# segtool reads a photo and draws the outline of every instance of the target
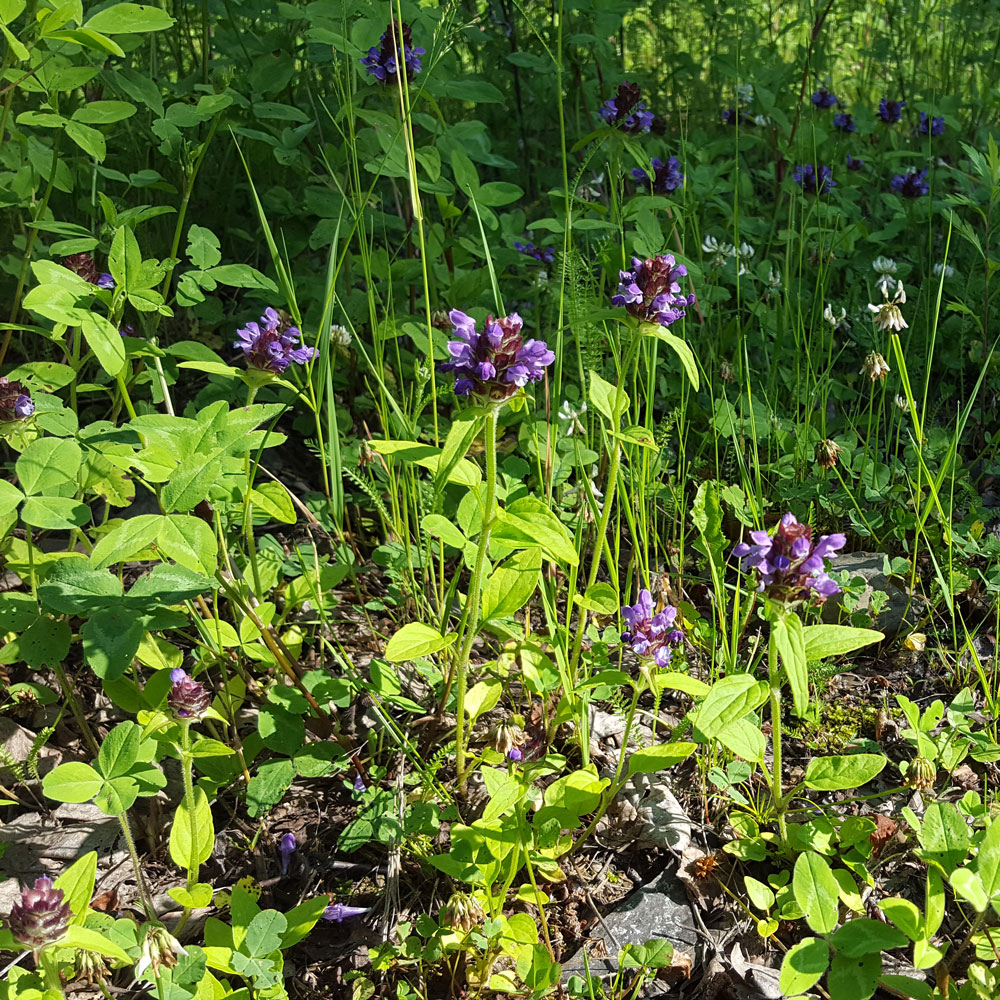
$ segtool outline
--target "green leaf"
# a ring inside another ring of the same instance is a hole
[[[213,889],[210,884],[198,882],[189,890],[183,887],[176,887],[168,890],[168,895],[183,906],[192,909],[200,909],[210,905],[213,897]]]
[[[636,751],[630,756],[628,766],[628,776],[638,773],[646,774],[659,772],[675,765],[689,756],[697,749],[697,745],[689,742],[677,742],[651,747]]]
[[[322,916],[329,903],[329,897],[322,895],[299,904],[284,914],[287,924],[287,929],[282,933],[280,948],[284,951],[305,938]]]
[[[98,953],[131,966],[134,960],[119,945],[95,930],[76,924],[70,924],[64,943],[71,947]]]
[[[720,731],[716,738],[725,746],[737,756],[751,762],[763,763],[766,746],[766,742],[763,732],[753,719],[745,717],[731,722]]]
[[[625,389],[613,386],[592,370],[589,374],[589,400],[608,421],[612,427],[617,427],[621,422],[630,405],[630,399]]]
[[[956,895],[970,903],[977,912],[982,913],[988,908],[990,898],[986,891],[979,875],[968,868],[960,867],[951,873],[950,881]]]
[[[44,605],[61,614],[88,614],[97,608],[113,603],[122,593],[121,583],[115,576],[105,570],[91,570],[86,559],[61,559],[50,569],[43,583],[38,586],[39,594]]]
[[[804,851],[797,859],[794,867],[792,884],[795,899],[804,914],[809,927],[816,933],[827,934],[834,930],[838,920],[838,906],[839,894],[838,885],[825,858],[813,851]]]
[[[496,618],[511,617],[529,601],[536,589],[542,562],[542,553],[539,547],[531,547],[516,552],[508,559],[497,567],[486,582],[482,594],[482,622]]]
[[[803,629],[801,621],[795,613],[783,613],[772,624],[771,641],[775,643],[792,691],[795,714],[801,716],[808,710],[809,696],[808,668],[803,636]]]
[[[895,928],[879,920],[863,917],[853,919],[836,930],[830,938],[830,942],[839,954],[854,958],[906,946],[908,942],[907,936]]]
[[[104,371],[113,378],[118,376],[124,369],[126,361],[124,342],[117,328],[102,314],[95,312],[86,312],[81,315],[81,329],[84,337]]]
[[[94,569],[103,569],[113,564],[129,561],[149,546],[156,537],[159,528],[161,515],[149,514],[127,519],[103,536],[94,547],[90,557],[91,564]]]
[[[69,530],[86,525],[91,520],[91,510],[86,504],[67,497],[55,497],[40,496],[26,498],[21,511],[21,518],[26,525],[48,530]]]
[[[282,936],[288,930],[288,925],[285,915],[275,910],[268,909],[260,912],[252,919],[247,929],[245,938],[241,946],[241,950],[254,957],[266,957],[281,947]]]
[[[812,937],[806,937],[791,947],[786,953],[783,960],[780,973],[779,986],[783,995],[788,996],[802,993],[816,984],[826,971],[829,963],[829,948],[825,940]]]
[[[580,607],[597,614],[606,616],[615,614],[620,610],[618,591],[608,583],[598,582],[588,587],[584,596],[576,595],[575,600]]]
[[[725,564],[726,541],[722,533],[723,517],[716,484],[713,480],[707,480],[699,485],[691,512],[691,518],[701,537],[701,550],[717,568]]]
[[[141,739],[141,728],[129,720],[114,727],[105,738],[101,746],[98,758],[98,768],[103,776],[107,779],[128,775],[138,758]]]
[[[807,661],[818,661],[829,656],[842,655],[871,644],[882,641],[885,637],[883,633],[875,630],[830,624],[817,624],[804,627],[802,631]]]
[[[217,542],[215,534],[210,526],[198,516],[186,514],[171,514],[159,518],[159,527],[157,535],[157,543],[162,553],[189,570],[211,576],[215,573],[217,565]]]
[[[98,100],[86,103],[73,113],[71,120],[88,124],[111,124],[128,118],[135,114],[137,110],[135,106],[129,102],[113,100]]]
[[[880,754],[855,754],[851,755],[812,758],[807,765],[804,781],[807,787],[818,790],[828,791],[850,789],[862,786],[879,774],[887,764],[887,758]]]
[[[453,644],[457,637],[457,633],[450,633],[446,636],[441,635],[437,630],[423,623],[415,622],[404,626],[391,637],[386,645],[385,658],[390,662],[400,662],[426,656],[444,649]]]
[[[570,566],[578,566],[579,560],[572,537],[554,512],[541,501],[532,497],[525,497],[514,501],[504,509],[498,511],[498,521],[491,535],[491,545],[496,541],[513,544],[517,547],[540,546],[550,560]]]
[[[927,808],[918,835],[918,839],[927,859],[937,861],[948,874],[966,858],[970,844],[969,831],[965,821],[953,804],[935,801]]]
[[[158,7],[149,5],[130,3],[119,3],[106,8],[95,14],[85,22],[84,27],[92,30],[114,34],[141,33],[163,30],[171,27],[175,22],[174,18]]]
[[[985,891],[990,898],[995,897],[1000,891],[1000,820],[994,816],[980,844],[977,858],[976,869]]]
[[[694,727],[699,739],[707,742],[715,738],[731,723],[747,715],[766,701],[768,694],[767,684],[756,681],[750,674],[735,674],[723,678],[713,684],[697,711]]]
[[[126,293],[141,287],[140,276],[142,269],[142,256],[137,240],[131,227],[125,224],[116,230],[108,258],[109,269],[119,289]]]
[[[82,762],[68,762],[58,766],[43,777],[42,787],[45,795],[57,801],[72,803],[81,803],[91,800],[98,792],[103,784],[103,779],[91,766]]]
[[[78,489],[77,476],[82,460],[82,452],[78,444],[69,438],[41,437],[31,442],[16,461],[15,468],[20,486],[26,495],[73,496]]]
[[[698,391],[700,382],[697,364],[692,349],[684,340],[657,324],[642,323],[639,330],[646,336],[652,336],[664,342],[674,351],[681,363],[682,367],[695,391]]]
[[[108,681],[116,680],[124,674],[131,665],[146,631],[139,613],[119,607],[108,607],[95,610],[81,628],[81,634],[84,657],[88,665],[100,679]]]
[[[102,163],[106,156],[106,141],[102,132],[95,128],[75,121],[67,121],[64,126],[65,132],[85,153]],[[89,36],[78,30],[72,32],[66,31],[64,35],[71,35],[77,40],[96,41],[95,36]]]
[[[169,844],[169,851],[171,858],[178,867],[192,871],[211,857],[215,838],[213,818],[206,793],[200,786],[196,785],[193,790],[193,801],[186,794],[176,810],[170,833]]]
[[[0,480],[0,517],[6,517],[14,511],[24,498],[23,492],[7,480]]]
[[[108,815],[118,815],[128,810],[134,803],[139,796],[140,789],[138,783],[131,774],[104,781],[94,800],[97,807]]]
[[[842,1000],[867,1000],[874,995],[882,969],[881,954],[870,954],[860,958],[852,958],[842,955],[835,956],[832,962],[827,982],[827,986],[830,996]]]
[[[255,510],[259,510],[274,520],[286,524],[294,524],[297,520],[297,515],[290,496],[287,490],[282,484],[273,481],[264,483],[250,491],[249,496]]]
[[[772,890],[768,886],[749,875],[744,875],[744,881],[747,893],[756,908],[766,913],[774,904],[775,900],[775,896]]]
[[[212,230],[192,223],[188,230],[187,257],[196,268],[204,269],[218,265],[222,258],[219,239]]]
[[[465,711],[469,716],[471,724],[481,715],[491,710],[498,702],[503,690],[503,682],[498,678],[488,678],[479,682],[468,691],[465,702]]]
[[[72,924],[82,924],[86,917],[88,908],[93,895],[97,868],[97,851],[92,851],[77,860],[54,881],[53,887],[63,891],[73,913]]]
[[[429,535],[439,538],[448,545],[460,550],[464,548],[467,539],[457,525],[452,521],[439,514],[428,514],[421,520],[421,526]]]
[[[933,1000],[934,991],[932,986],[928,983],[908,976],[887,974],[880,977],[878,983],[895,995],[912,998],[912,1000]]]
[[[900,897],[890,897],[880,901],[878,905],[888,918],[897,927],[912,941],[918,941],[923,935],[923,917],[918,907],[910,900]]]
[[[37,617],[27,629],[17,638],[19,656],[28,666],[39,669],[61,663],[67,657],[71,641],[71,629],[66,621],[54,619],[46,615]]]

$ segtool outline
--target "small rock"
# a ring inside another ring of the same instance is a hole
[[[885,558],[882,553],[854,552],[839,556],[831,564],[831,571],[834,577],[847,570],[851,578],[862,577],[867,585],[858,600],[857,611],[868,611],[873,593],[878,590],[888,594],[888,600],[872,626],[888,635],[895,635],[906,625],[912,626],[922,616],[925,604],[922,598],[908,595],[895,579],[890,580],[883,571]],[[835,595],[824,602],[822,616],[824,622],[835,623],[842,617],[842,595]]]
[[[624,786],[596,830],[604,841],[626,842],[638,847],[661,847],[680,853],[690,844],[692,830],[690,821],[664,777],[659,775],[635,774]]]

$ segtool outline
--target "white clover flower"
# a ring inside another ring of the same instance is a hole
[[[753,99],[754,94],[753,85],[749,83],[745,83],[737,86],[736,91],[737,99],[740,104],[749,104]]]
[[[759,127],[768,127],[771,123],[771,119],[765,115],[759,114],[754,116],[753,120],[755,125]]]
[[[893,298],[889,300],[889,285],[887,277],[881,284],[883,299],[881,304],[868,304],[869,311],[873,314],[875,324],[880,329],[897,333],[908,327],[899,307],[906,302],[905,290],[901,281],[897,281]]]
[[[585,201],[597,201],[601,199],[603,195],[603,187],[604,179],[603,172],[599,173],[592,173],[590,179],[581,184],[577,192],[579,197]]]
[[[933,275],[936,277],[940,277],[943,273],[945,278],[952,278],[955,274],[955,270],[952,266],[938,262],[933,266]]]
[[[750,265],[755,254],[755,248],[746,242],[741,242],[738,252],[739,260],[738,276],[751,273],[751,269]]]
[[[878,380],[883,380],[891,370],[885,359],[880,353],[872,352],[867,355],[859,374],[867,375],[873,383]]]
[[[894,398],[894,403],[901,411],[906,412],[908,411],[908,402],[904,395],[896,394]]]
[[[587,407],[586,402],[581,401],[576,408],[568,400],[564,400],[556,415],[558,420],[567,424],[566,428],[563,429],[563,433],[571,436],[578,430],[582,432],[586,431],[581,420],[582,415],[587,411]]]
[[[722,266],[727,258],[737,255],[737,250],[732,244],[717,240],[713,235],[708,235],[703,238],[702,249],[705,253],[713,254],[715,259],[712,263],[716,266]]]
[[[780,270],[776,271],[774,267],[770,265],[768,281],[768,286],[775,291],[781,290],[782,286],[782,278]]]
[[[134,970],[136,982],[146,981],[153,982],[159,978],[161,967],[170,969],[176,965],[178,956],[185,956],[189,953],[164,926],[151,924],[147,928],[142,942],[140,958]],[[147,970],[151,970],[152,978],[147,974]]]
[[[331,343],[335,346],[345,348],[349,347],[352,340],[352,336],[350,332],[346,327],[336,324],[332,324],[330,328],[330,335]]]
[[[549,278],[548,273],[544,270],[539,270],[536,274],[534,281],[535,288],[543,289],[549,285]]]
[[[872,263],[873,270],[882,277],[896,274],[897,270],[897,264],[893,259],[882,256],[878,256]]]
[[[831,303],[827,303],[823,315],[823,319],[833,327],[835,328],[846,319],[846,309],[841,307],[839,315],[835,314]]]

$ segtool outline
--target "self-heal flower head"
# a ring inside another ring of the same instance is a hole
[[[882,98],[877,112],[878,117],[886,124],[895,124],[902,120],[902,111],[906,105],[906,101],[896,101]]]
[[[368,74],[383,84],[395,83],[398,78],[399,58],[401,54],[407,80],[411,82],[422,69],[420,57],[427,52],[424,48],[412,46],[412,28],[405,22],[399,23],[394,18],[381,36],[379,45],[370,48],[367,56],[361,59],[362,65],[366,67]]]
[[[513,243],[514,248],[519,252],[543,263],[552,264],[555,260],[555,249],[551,247],[536,248],[533,243],[515,240]]]
[[[832,171],[827,165],[820,165],[818,172],[813,163],[797,166],[793,174],[793,179],[802,189],[805,194],[822,194],[836,186],[836,182],[832,178]]]
[[[62,889],[53,888],[53,881],[47,877],[36,878],[33,888],[22,888],[20,900],[12,905],[7,925],[15,940],[36,953],[43,947],[61,940],[66,934],[72,913]]]
[[[655,117],[641,100],[641,90],[637,84],[624,81],[619,86],[615,97],[605,102],[599,112],[603,120],[608,124],[628,134],[637,134],[650,131]]]
[[[237,330],[237,339],[232,346],[242,351],[247,362],[250,367],[280,375],[284,373],[292,362],[303,365],[314,359],[319,354],[314,348],[300,345],[301,335],[300,330],[282,318],[274,308],[268,307],[258,322],[250,322],[243,328]]]
[[[857,126],[853,119],[853,115],[850,113],[839,112],[833,116],[833,125],[836,130],[843,132],[848,133],[857,131]]]
[[[915,198],[926,196],[929,192],[930,188],[926,180],[928,172],[926,168],[918,173],[915,168],[911,168],[904,174],[895,174],[890,183],[890,189],[895,193],[908,198]]]
[[[615,306],[624,306],[631,315],[642,322],[668,326],[685,316],[685,307],[695,304],[694,294],[682,295],[678,279],[687,275],[686,267],[678,265],[672,255],[666,254],[643,260],[632,258],[632,271],[620,271],[620,281],[617,294],[612,297],[611,304]]]
[[[66,256],[62,262],[63,266],[92,284],[98,284],[101,276],[91,254],[83,252]]]
[[[833,558],[846,543],[846,537],[841,533],[821,536],[818,542],[813,543],[811,526],[799,523],[793,514],[785,513],[772,536],[765,529],[749,533],[753,544],[742,542],[734,547],[732,556],[741,559],[741,568],[744,573],[755,572],[759,577],[758,590],[763,592],[774,602],[788,606],[799,603],[816,600],[822,601],[841,590],[827,573],[824,560]]]
[[[286,833],[280,838],[278,849],[280,858],[281,870],[282,875],[287,874],[291,856],[296,849],[297,843],[294,834],[290,833]]]
[[[664,163],[659,157],[654,157],[651,161],[651,172],[633,167],[632,176],[641,186],[645,186],[651,193],[664,195],[669,194],[681,188],[684,183],[684,175],[680,168],[680,164],[676,157],[671,157]]]
[[[340,923],[347,919],[367,913],[370,908],[353,906],[341,903],[338,903],[327,906],[322,915],[322,919],[329,921]]]
[[[194,680],[181,668],[176,668],[171,671],[170,677],[172,685],[167,697],[167,704],[176,719],[183,720],[196,720],[202,718],[210,706],[211,696],[203,684]]]
[[[521,338],[522,320],[517,313],[495,319],[489,315],[482,333],[477,331],[474,319],[459,310],[452,310],[449,315],[457,339],[448,342],[447,348],[453,360],[439,366],[439,371],[456,373],[455,392],[460,395],[473,394],[499,404],[510,398],[521,388],[544,377],[546,367],[553,363],[555,356],[543,341]]]
[[[827,109],[834,107],[839,103],[837,98],[834,94],[824,87],[819,89],[813,93],[811,98],[812,104],[818,108]]]
[[[35,405],[27,388],[18,381],[12,381],[4,376],[0,376],[0,423],[26,420],[35,412]]]
[[[678,609],[669,604],[659,612],[654,614],[654,605],[650,591],[643,588],[635,605],[621,607],[621,614],[629,629],[621,634],[622,641],[629,644],[638,656],[652,660],[658,667],[666,667],[671,661],[674,647],[683,640],[683,634],[675,625]]]
[[[926,112],[920,112],[920,123],[919,130],[922,135],[939,136],[944,133],[946,129],[945,120],[943,116],[929,117]]]

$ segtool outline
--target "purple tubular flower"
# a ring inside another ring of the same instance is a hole
[[[918,172],[913,167],[904,174],[895,174],[890,184],[890,188],[893,192],[908,198],[915,198],[926,196],[929,192],[930,188],[926,180],[928,169]]]
[[[620,281],[617,294],[612,297],[611,304],[615,306],[624,306],[630,314],[641,321],[668,327],[685,315],[685,307],[695,304],[695,294],[683,295],[677,279],[688,275],[684,265],[677,265],[672,255],[666,254],[644,260],[632,258],[632,271],[620,271]]]
[[[177,720],[196,720],[202,718],[210,706],[211,696],[203,684],[194,680],[181,668],[175,668],[171,672],[172,687],[167,697],[167,704]]]
[[[797,167],[793,173],[793,179],[802,189],[804,193],[813,194],[824,194],[830,189],[836,186],[836,182],[832,179],[832,171],[827,165],[821,165],[818,171],[813,164],[805,164]]]
[[[521,253],[531,257],[545,264],[552,264],[555,259],[555,249],[551,247],[536,248],[533,243],[515,240],[513,244],[514,248]]]
[[[12,381],[4,376],[0,376],[0,423],[27,419],[35,412],[35,405],[26,387],[18,381]]]
[[[555,355],[543,341],[521,338],[522,321],[517,312],[498,319],[488,316],[483,333],[477,332],[474,319],[459,310],[452,310],[449,315],[457,340],[448,341],[447,348],[453,360],[439,366],[439,371],[456,373],[455,392],[460,395],[474,394],[496,403],[504,402],[529,382],[540,381],[544,376],[544,369],[555,361]]]
[[[523,761],[523,751],[516,747],[512,747],[506,752],[506,757],[509,762],[516,763]]]
[[[416,75],[422,71],[420,56],[426,53],[425,48],[411,46],[411,28],[405,21],[401,24],[394,18],[380,38],[380,45],[371,47],[367,56],[359,60],[367,68],[367,73],[383,84],[394,83],[398,76],[398,52],[402,52],[405,74],[408,81],[412,82]]]
[[[291,833],[286,833],[281,837],[278,849],[281,861],[281,871],[282,875],[287,874],[290,859],[297,846],[296,837]]]
[[[637,134],[650,131],[655,117],[641,100],[641,90],[637,84],[624,81],[619,86],[615,97],[605,102],[599,113],[606,123],[629,134]]]
[[[886,124],[895,124],[902,120],[902,111],[906,105],[906,101],[895,101],[882,98],[877,112],[878,117]]]
[[[841,533],[821,536],[818,542],[813,543],[811,527],[799,523],[792,513],[785,513],[771,537],[765,530],[751,532],[750,536],[754,544],[740,543],[733,548],[732,556],[740,558],[742,572],[756,571],[760,578],[759,590],[765,592],[771,600],[786,605],[815,600],[824,601],[827,597],[840,592],[840,587],[827,575],[824,560],[833,558],[846,543],[846,537]]]
[[[857,131],[857,126],[853,120],[853,115],[850,113],[839,112],[833,116],[833,127],[842,132],[848,133]]]
[[[319,355],[313,347],[298,346],[301,339],[300,331],[282,318],[274,308],[268,307],[260,318],[259,323],[251,321],[243,328],[237,330],[237,339],[232,346],[243,351],[248,366],[281,375],[293,363],[304,365]]]
[[[633,168],[632,173],[633,178],[641,185],[646,187],[651,193],[664,195],[672,193],[682,187],[684,182],[684,175],[681,171],[679,161],[674,157],[669,157],[665,164],[659,157],[651,159],[651,167],[652,179],[649,172],[638,168]]]
[[[348,919],[366,913],[371,908],[352,906],[340,903],[327,906],[322,915],[322,919],[329,921],[341,922],[345,919]]]
[[[822,109],[828,109],[834,107],[839,103],[837,97],[831,92],[825,88],[821,88],[813,93],[811,100],[813,105]]]
[[[98,287],[107,290],[113,290],[116,286],[115,280],[109,272],[102,272],[95,282]]]
[[[860,171],[864,166],[864,161],[860,159],[856,159],[847,153],[846,160],[847,169],[851,171]]]
[[[33,888],[22,888],[20,901],[13,904],[6,924],[13,936],[18,942],[36,952],[43,947],[58,941],[66,934],[72,913],[62,889],[55,889],[49,877],[36,878]]]
[[[634,652],[641,657],[651,659],[658,667],[666,667],[671,661],[674,647],[683,641],[683,633],[674,627],[678,611],[676,607],[667,604],[659,613],[653,614],[654,605],[649,589],[642,589],[635,605],[622,607],[621,614],[629,629],[621,635],[622,641],[630,644]]]
[[[938,136],[944,133],[946,128],[944,117],[938,116],[930,118],[926,112],[920,112],[920,123],[919,130],[922,135]]]
[[[366,786],[360,772],[356,777],[353,784],[354,791],[361,793],[366,792]]]

